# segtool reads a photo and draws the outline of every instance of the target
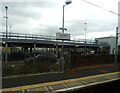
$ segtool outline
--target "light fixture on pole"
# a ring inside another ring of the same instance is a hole
[[[84,23],[85,25],[85,55],[87,53],[86,44],[86,29],[87,31],[86,24],[88,23]]]
[[[63,53],[64,55],[63,51],[64,47],[63,42],[64,44],[64,40],[62,40],[62,45],[61,56],[60,69],[61,72],[64,72],[64,58]],[[63,31],[68,29],[64,28],[64,10],[65,6],[72,3],[72,1],[71,0],[67,0],[65,3],[65,5],[63,5],[63,17],[62,24],[62,28],[59,29],[62,30],[62,34],[63,33],[65,32]]]

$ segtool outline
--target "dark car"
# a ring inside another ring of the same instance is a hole
[[[57,56],[53,53],[48,53],[50,52],[46,53],[42,53],[38,54],[34,59],[34,57],[30,57],[26,59],[26,62],[31,62],[32,60],[32,63],[35,59],[36,62],[41,62],[39,61],[43,62],[47,62],[56,63],[57,61]]]

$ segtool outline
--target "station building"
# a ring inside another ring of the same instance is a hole
[[[115,50],[116,42],[116,37],[112,36],[108,37],[103,37],[94,39],[98,42],[98,46],[100,44],[109,44],[110,45],[109,54],[115,54]],[[100,45],[99,47],[101,47]]]

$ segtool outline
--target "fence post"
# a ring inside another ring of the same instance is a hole
[[[115,54],[115,65],[117,63],[117,59],[118,49],[118,27],[116,27],[116,41]]]

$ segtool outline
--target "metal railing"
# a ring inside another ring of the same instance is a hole
[[[38,40],[42,40],[53,41],[57,41],[61,42],[61,40],[56,40],[56,37],[55,36],[41,35],[31,34],[17,33],[8,33],[7,38],[10,39],[27,39]],[[63,41],[65,42],[78,43],[85,43],[85,39],[81,39],[75,40],[76,39],[72,39],[69,41]],[[95,40],[91,40],[87,39],[86,42],[88,44],[95,44],[96,43]],[[4,32],[0,32],[0,38],[6,38],[6,33]]]
[[[16,39],[30,39],[43,40],[55,40],[55,37],[53,36],[49,36],[45,35],[47,36],[43,35],[40,35],[30,34],[16,33],[8,33],[7,38]],[[4,32],[0,32],[0,37],[2,38],[6,38],[6,33]]]

